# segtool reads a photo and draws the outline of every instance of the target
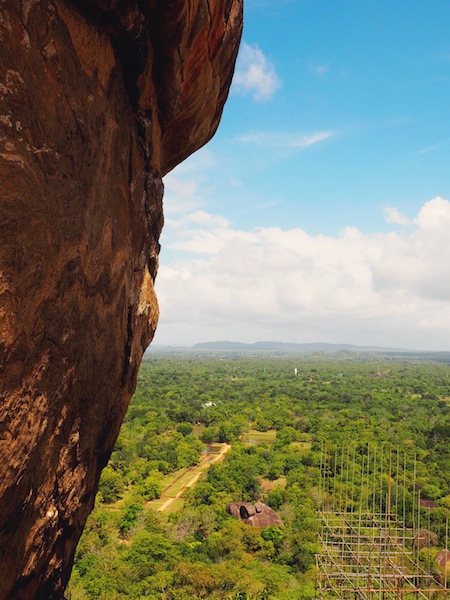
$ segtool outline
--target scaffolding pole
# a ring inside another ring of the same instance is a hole
[[[413,504],[409,513],[406,509],[407,469],[407,457],[405,452],[403,457],[398,449],[369,447],[358,455],[355,447],[339,448],[333,453],[330,443],[324,444],[320,465],[320,480],[321,500],[319,504],[320,531],[318,540],[321,550],[316,556],[316,598],[322,600],[377,600],[450,600],[450,590],[447,586],[447,572],[445,568],[440,581],[432,572],[430,545],[431,536],[427,535],[426,570],[418,562],[419,550],[422,543],[420,534],[421,516],[420,491],[416,491],[416,455],[413,459],[412,488],[407,492],[412,494]],[[447,512],[445,531],[445,546],[448,546],[448,516]],[[427,525],[429,531],[431,526],[430,510],[428,510]],[[412,526],[407,527],[407,518]]]

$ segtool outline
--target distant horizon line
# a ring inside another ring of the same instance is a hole
[[[351,350],[371,352],[424,353],[448,353],[450,350],[426,349],[411,348],[387,346],[379,346],[371,344],[365,344],[361,345],[344,342],[343,343],[325,342],[283,342],[266,340],[255,342],[245,342],[225,340],[215,340],[213,341],[179,344],[162,343],[150,344],[146,351],[151,351],[152,349],[165,348],[186,349],[190,350],[195,349],[229,350],[250,349],[270,350],[283,349],[301,350],[302,349],[316,349],[316,351],[337,350]]]

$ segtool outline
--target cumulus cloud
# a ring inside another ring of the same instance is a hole
[[[245,341],[276,339],[287,341],[341,341],[402,347],[448,349],[450,330],[450,246],[447,241],[450,224],[450,201],[435,197],[424,204],[408,230],[367,233],[348,227],[335,236],[313,235],[299,228],[262,227],[247,231],[233,228],[228,220],[200,211],[184,216],[182,229],[172,222],[167,242],[170,247],[193,253],[164,266],[164,259],[156,282],[161,307],[160,343],[190,343],[210,339],[235,339]]]
[[[425,203],[414,220],[415,224],[421,229],[444,233],[442,230],[442,224],[444,223],[448,226],[450,219],[450,203],[441,197],[437,197]]]
[[[384,290],[393,288],[406,294],[410,295],[411,299],[428,299],[450,303],[450,247],[448,243],[448,231],[450,227],[450,202],[440,197],[436,197],[423,205],[413,222],[415,226],[413,233],[406,235],[391,234],[386,237],[385,253],[382,260],[373,265],[374,280],[379,289]]]
[[[250,94],[255,101],[262,101],[270,99],[273,95],[281,86],[281,81],[276,72],[274,66],[266,57],[260,48],[255,45],[250,45],[244,42],[241,46],[237,62],[236,69],[233,81],[233,90],[242,94]]]

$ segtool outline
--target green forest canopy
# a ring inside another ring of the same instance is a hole
[[[435,552],[444,545],[445,521],[450,502],[450,368],[446,363],[376,355],[359,357],[347,353],[338,357],[253,357],[222,354],[214,357],[156,356],[143,362],[137,388],[109,464],[102,476],[97,502],[78,549],[68,596],[70,600],[105,599],[276,599],[313,598],[319,479],[319,469],[324,443],[336,453],[350,445],[355,456],[364,456],[372,448],[389,447],[406,453],[409,466],[416,462],[416,477],[409,471],[404,483],[409,512],[413,494],[419,493],[439,506],[430,512],[430,528],[434,533]],[[152,511],[147,503],[160,495],[167,475],[197,463],[207,443],[230,442],[232,446],[223,463],[213,465],[189,492],[182,510],[169,514]],[[236,521],[224,510],[229,502],[261,499],[279,512],[285,527],[260,530]],[[243,435],[250,427],[261,432],[276,430],[275,443],[247,444]]]

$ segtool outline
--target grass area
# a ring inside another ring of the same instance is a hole
[[[243,444],[254,444],[261,443],[274,444],[276,437],[276,430],[271,430],[264,432],[258,431],[251,428],[247,433],[243,434],[242,438]]]
[[[147,504],[149,507],[156,511],[166,502],[167,498],[167,496],[161,496],[160,498],[152,501]]]
[[[197,474],[201,472],[201,469],[198,467],[187,473],[181,478],[176,482],[171,487],[168,494],[170,497],[174,497],[183,490],[186,486]]]
[[[192,469],[184,468],[164,477],[163,484],[163,492],[160,498],[149,502],[147,506],[157,511],[169,498],[173,498],[184,489],[194,476],[202,470],[199,465]],[[172,506],[177,504],[178,499],[171,503],[170,509],[172,510]]]
[[[287,482],[286,477],[283,476],[275,480],[270,480],[261,478],[260,477],[259,482],[265,493],[277,487],[285,488]]]
[[[176,512],[182,509],[184,505],[184,499],[180,497],[176,499],[170,504],[166,510],[170,513],[171,512]]]
[[[165,476],[163,480],[163,490],[164,490],[168,487],[174,484],[174,483],[178,478],[182,476],[188,471],[188,467],[184,467],[184,468]]]
[[[208,447],[208,453],[202,457],[200,463],[196,466],[182,469],[164,477],[163,484],[163,493],[159,499],[148,502],[147,506],[157,511],[171,498],[174,500],[164,510],[171,512],[179,510],[184,506],[184,500],[182,494],[190,482],[198,475],[206,471],[212,463],[218,459],[218,456],[227,444],[220,444],[216,443]],[[180,494],[179,498],[175,497]]]

